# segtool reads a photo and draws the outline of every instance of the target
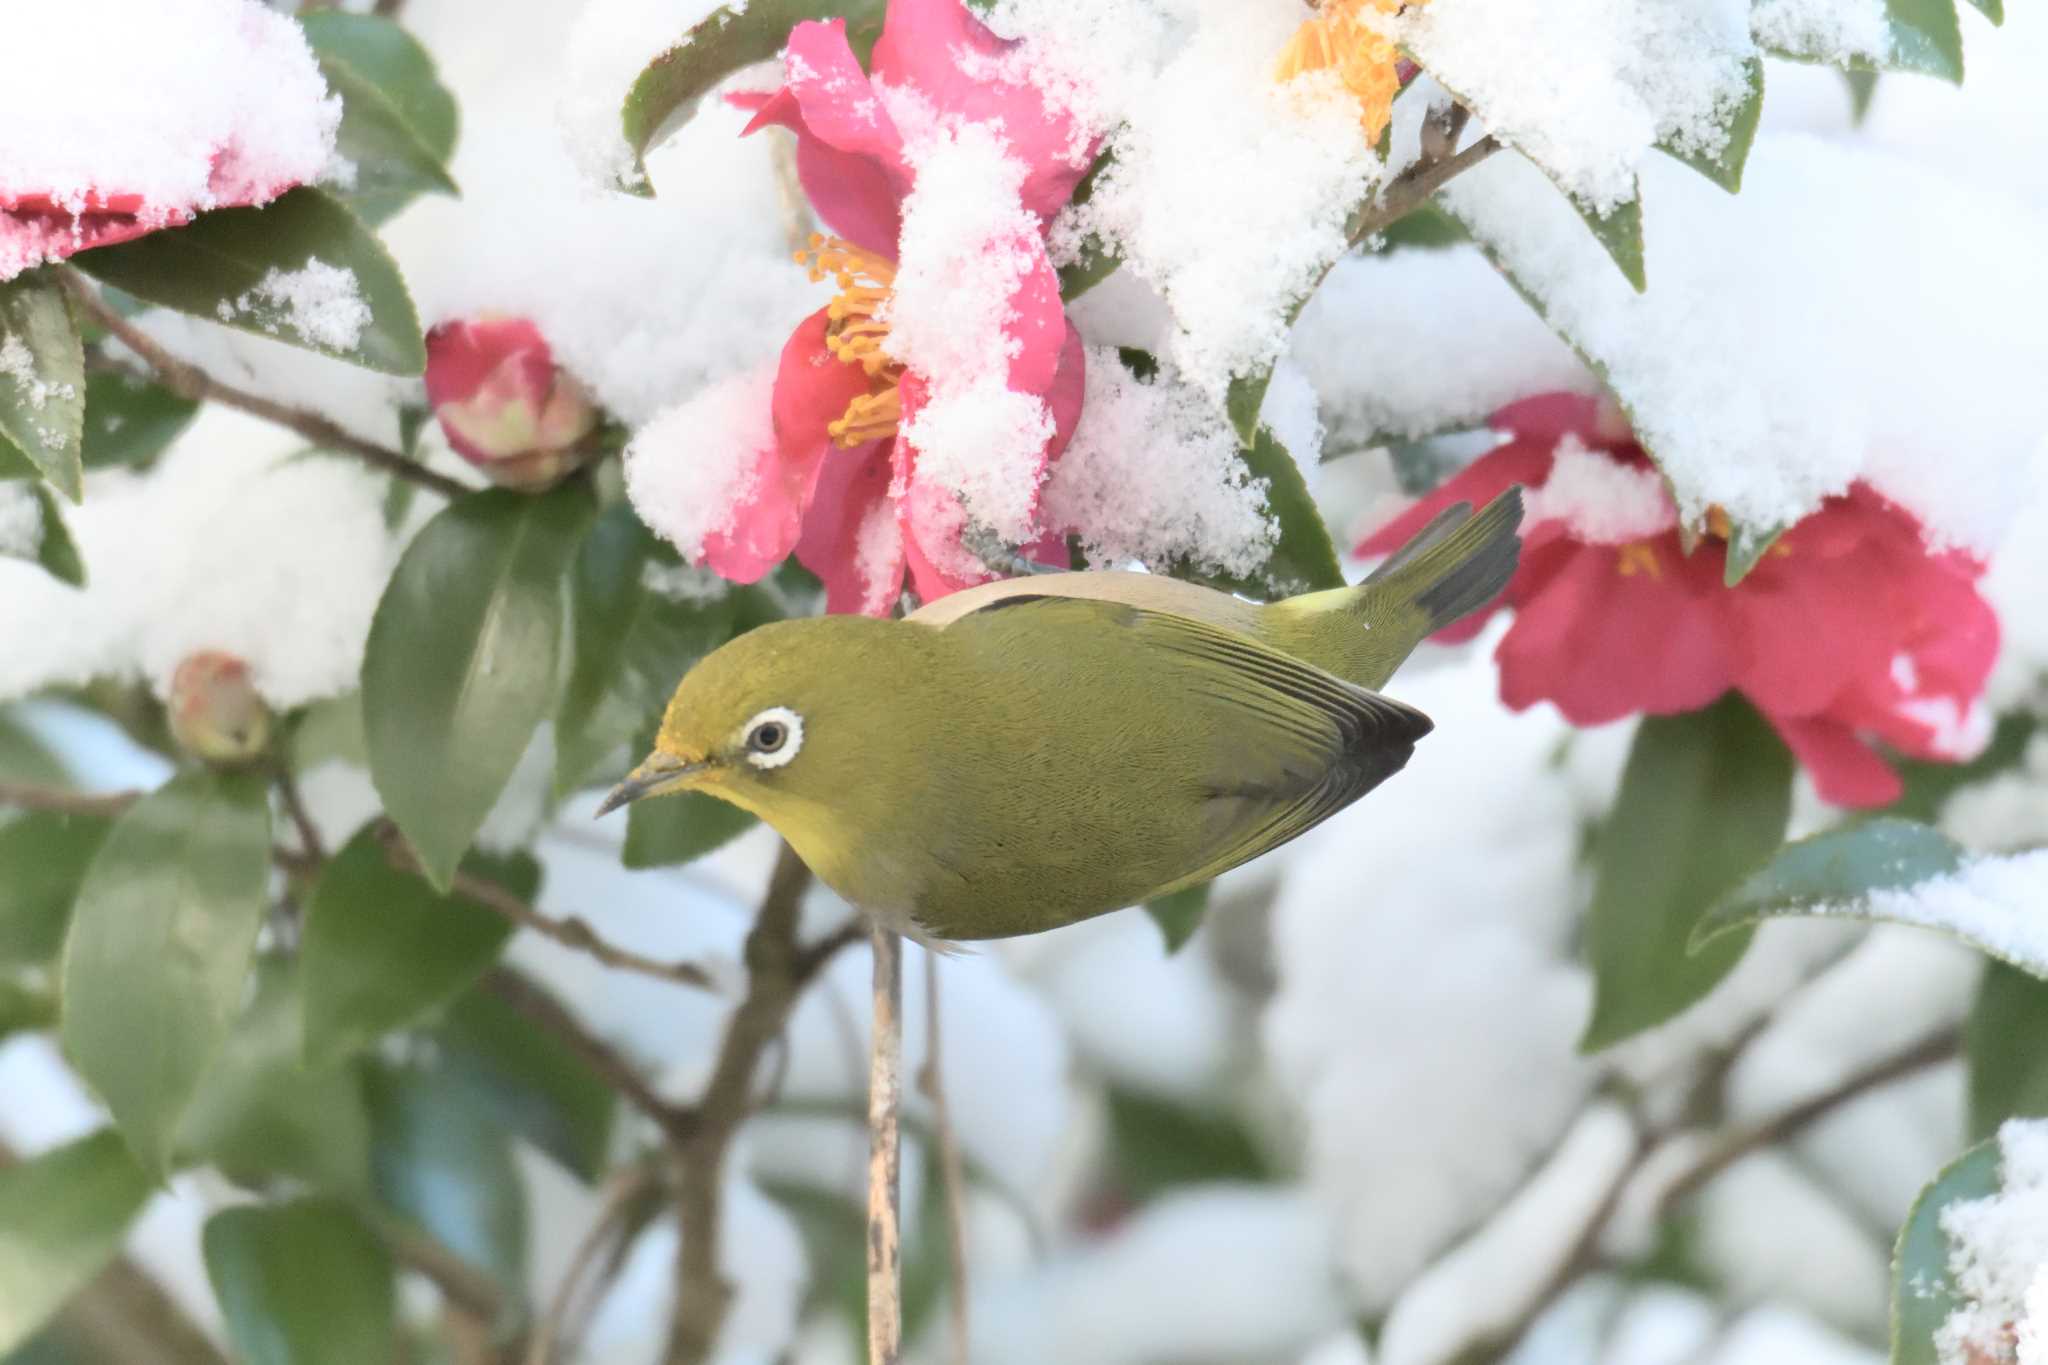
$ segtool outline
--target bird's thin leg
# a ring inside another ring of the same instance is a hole
[[[870,1140],[867,1255],[869,1365],[898,1365],[902,1335],[900,1207],[900,1144],[902,965],[902,939],[877,923],[870,931],[873,949],[873,1018],[868,1118]]]

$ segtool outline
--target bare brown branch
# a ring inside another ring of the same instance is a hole
[[[290,406],[220,381],[196,365],[178,358],[107,304],[78,271],[65,267],[54,272],[79,308],[142,359],[162,386],[190,401],[214,401],[290,429],[318,448],[351,455],[387,473],[453,499],[473,490],[459,481],[434,472],[400,452],[360,438],[323,415]]]
[[[898,1365],[902,1339],[901,1239],[900,1224],[900,1152],[902,939],[879,924],[872,929],[873,973],[873,1008],[868,1113],[870,1147],[867,1204],[867,1316],[869,1365]]]
[[[615,1172],[606,1182],[593,1223],[573,1253],[554,1294],[529,1343],[525,1365],[553,1365],[558,1345],[573,1348],[568,1324],[585,1280],[603,1253],[632,1234],[646,1205],[658,1195],[657,1169],[644,1159]],[[620,1256],[612,1257],[613,1265],[622,1263]]]
[[[0,781],[0,807],[109,818],[119,815],[145,794],[134,790],[99,794],[78,793],[64,789]]]

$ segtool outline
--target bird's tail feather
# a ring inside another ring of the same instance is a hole
[[[1468,503],[1458,503],[1442,512],[1374,571],[1362,586],[1370,603],[1366,613],[1373,618],[1410,604],[1427,618],[1424,634],[1435,633],[1492,600],[1507,584],[1516,569],[1521,543],[1517,533],[1524,512],[1520,485],[1510,487],[1475,514]]]

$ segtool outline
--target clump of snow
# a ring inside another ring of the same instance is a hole
[[[766,463],[775,460],[777,448],[772,419],[772,393],[776,369],[770,365],[711,384],[639,429],[626,449],[623,464],[628,495],[638,516],[689,560],[702,559],[706,537],[734,530],[736,506],[756,489]]]
[[[1892,54],[1894,44],[1885,0],[1754,0],[1749,21],[1756,40],[1767,48],[1811,60],[1839,64],[1858,59],[1882,63]]]
[[[1384,1307],[1432,1255],[1503,1201],[1572,1121],[1598,1072],[1575,1048],[1589,1000],[1587,975],[1570,958],[1568,939],[1580,902],[1579,823],[1590,802],[1555,758],[1567,727],[1546,712],[1511,713],[1498,705],[1491,663],[1478,656],[1401,680],[1398,692],[1462,736],[1459,744],[1422,745],[1402,775],[1399,800],[1367,801],[1310,836],[1283,883],[1272,921],[1279,986],[1263,1022],[1264,1046],[1276,1081],[1298,1108],[1305,1130],[1305,1178],[1338,1217],[1340,1261],[1364,1306]]]
[[[274,335],[286,331],[306,342],[332,350],[353,349],[373,318],[352,270],[310,258],[304,267],[290,272],[272,266],[254,287],[231,301],[224,299],[217,304],[216,315],[222,323],[232,323],[238,315],[259,314],[262,329]]]
[[[0,481],[0,556],[29,559],[35,558],[42,545],[45,534],[42,502],[27,483],[17,480]]]
[[[1026,172],[999,128],[982,122],[939,126],[913,90],[882,90],[892,120],[906,132],[906,154],[914,169],[914,187],[903,203],[898,267],[882,317],[889,330],[882,349],[920,378],[926,398],[900,432],[918,451],[917,478],[957,494],[966,515],[1012,544],[1035,539],[1034,519],[1045,449],[1054,429],[1050,411],[1039,397],[1011,390],[1008,373],[1023,344],[1011,329],[1033,327],[1032,347],[1058,349],[1065,340],[1060,312],[1020,319],[1010,302],[1035,265],[1044,268],[1037,220],[1019,198]]]
[[[0,61],[0,207],[54,205],[71,214],[101,207],[133,212],[147,227],[175,223],[218,204],[261,201],[292,185],[315,180],[330,157],[340,112],[296,23],[255,0],[68,0],[64,3],[9,5]],[[35,264],[57,243],[13,232],[0,234],[0,279]]]
[[[722,6],[718,0],[590,0],[581,7],[567,41],[565,72],[557,113],[566,143],[582,172],[597,186],[645,184],[624,136],[621,112],[628,93],[645,67],[662,53],[689,40],[691,29],[720,9],[744,13],[746,0]]]
[[[1978,1362],[2014,1359],[2015,1348],[2022,1365],[2034,1365],[2043,1358],[2043,1337],[2048,1334],[2048,1296],[2040,1284],[2048,1273],[2048,1121],[2013,1119],[2002,1125],[1998,1133],[2000,1190],[1995,1195],[1950,1204],[1940,1212],[1939,1225],[1949,1243],[1948,1272],[1963,1303],[1950,1314],[1935,1336],[1941,1365],[1974,1365]]]
[[[1640,465],[1623,465],[1606,455],[1593,453],[1576,435],[1568,433],[1559,442],[1548,479],[1528,497],[1527,516],[1531,524],[1547,520],[1564,521],[1574,539],[1591,544],[1618,545],[1660,534],[1676,525],[1676,513],[1656,469]]]
[[[1432,0],[1391,17],[1364,10],[1362,18],[1399,40],[1435,79],[1461,96],[1483,127],[1529,155],[1573,195],[1603,215],[1634,199],[1637,171],[1660,141],[1707,157],[1726,146],[1725,123],[1746,96],[1746,63],[1755,54],[1748,27],[1748,0],[1560,0],[1532,5],[1523,0]]]
[[[220,649],[246,660],[259,693],[280,709],[354,688],[370,619],[396,557],[382,517],[385,480],[342,458],[290,454],[271,428],[226,410],[208,409],[190,433],[145,475],[114,471],[90,475],[85,500],[68,514],[67,527],[92,575],[82,591],[58,583],[32,565],[0,563],[0,634],[11,646],[0,654],[0,698],[97,677],[141,678],[162,692],[182,659],[202,649]]]
[[[1314,491],[1319,481],[1325,432],[1317,393],[1300,366],[1284,356],[1274,367],[1257,418],[1287,450],[1299,466],[1310,490]]]
[[[1164,371],[1149,382],[1136,379],[1113,350],[1091,347],[1087,359],[1086,398],[1073,439],[1052,470],[1043,493],[1043,520],[1047,526],[1079,535],[1090,563],[1111,566],[1135,560],[1155,567],[1181,562],[1223,574],[1249,575],[1265,562],[1278,534],[1265,509],[1265,482],[1251,477],[1242,460],[1234,431],[1207,399]]]
[[[1479,424],[1500,407],[1531,394],[1564,390],[1590,393],[1598,382],[1474,247],[1403,251],[1382,256],[1345,258],[1335,266],[1304,310],[1293,335],[1291,354],[1318,391],[1333,451],[1351,451],[1383,438],[1415,438]]]
[[[1689,521],[1717,503],[1740,525],[1789,524],[1860,477],[1920,516],[1936,539],[1984,548],[1996,543],[2015,509],[2026,462],[2048,420],[2048,394],[2035,380],[2048,366],[2048,337],[2029,321],[2048,308],[2048,268],[2033,245],[2037,234],[2002,201],[1880,154],[1802,137],[1759,138],[1741,196],[1730,196],[1678,163],[1653,158],[1644,168],[1650,290],[1637,295],[1549,182],[1521,157],[1499,155],[1451,184],[1443,197],[1592,361],[1604,368],[1646,445],[1659,457]],[[1926,242],[1968,240],[1971,251],[1929,253]]]
[[[2040,911],[2048,901],[2048,849],[2037,849],[2008,856],[1973,858],[1954,872],[1903,887],[1874,891],[1857,900],[1820,906],[1805,913],[1875,919],[1946,931],[2035,975],[2048,977],[2048,919]]]

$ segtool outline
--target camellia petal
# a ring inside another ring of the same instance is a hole
[[[795,554],[826,586],[828,612],[887,616],[901,594],[905,569],[904,545],[890,493],[893,476],[891,442],[880,441],[833,453],[823,464]]]
[[[1771,724],[1809,775],[1822,799],[1842,807],[1863,808],[1886,805],[1899,798],[1904,786],[1898,774],[1844,723],[1823,719],[1792,719],[1768,716]]]
[[[735,105],[756,111],[742,135],[772,124],[789,128],[797,135],[797,172],[805,195],[824,223],[838,236],[893,260],[900,231],[900,193],[895,176],[875,157],[863,152],[842,150],[814,134],[806,123],[797,97],[786,88],[769,95],[741,93],[729,97]]]

